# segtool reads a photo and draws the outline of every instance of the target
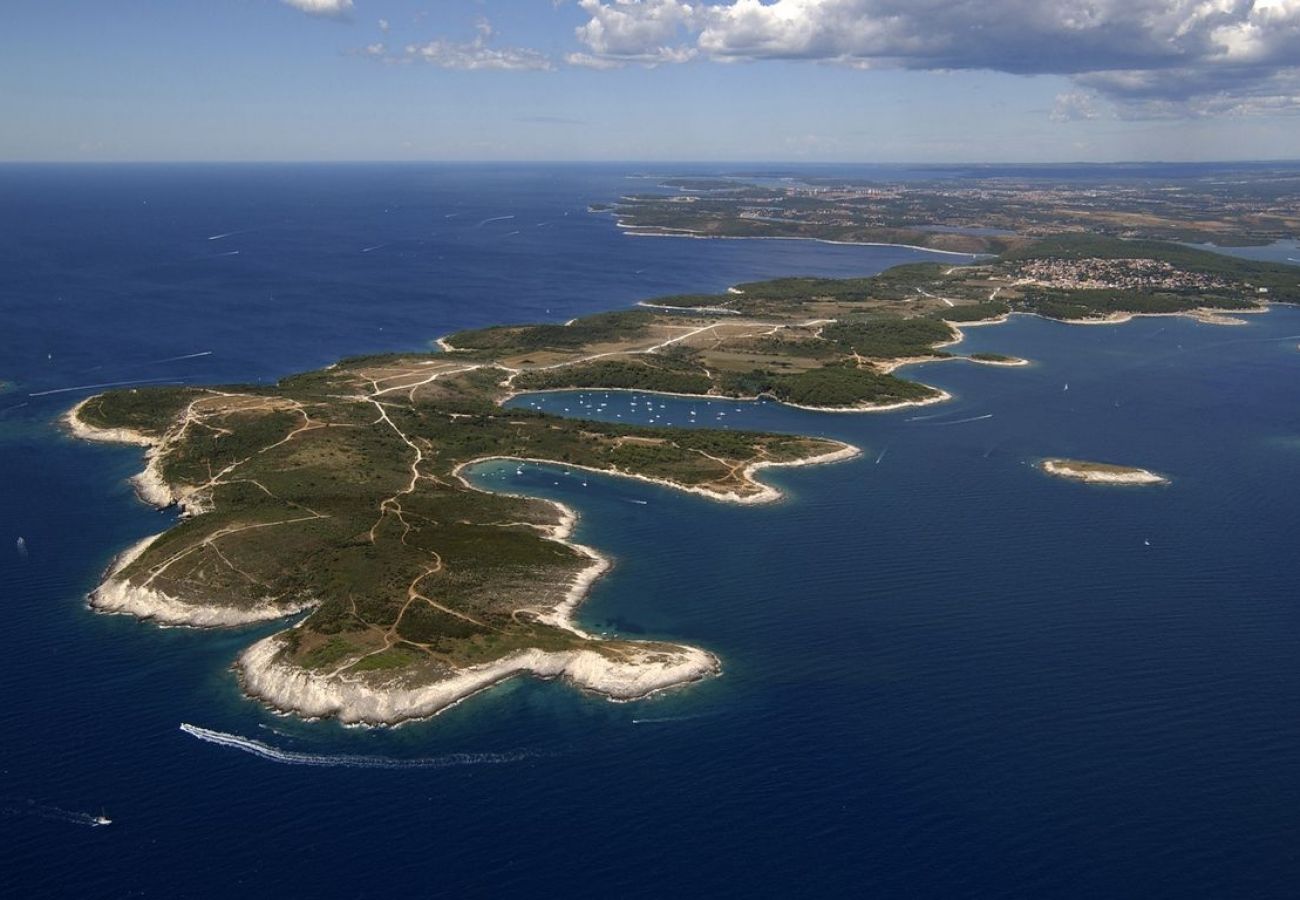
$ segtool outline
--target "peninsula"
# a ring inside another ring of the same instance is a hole
[[[1128,314],[1211,315],[1221,310],[1262,311],[1264,300],[1294,300],[1300,293],[1294,268],[1243,262],[1174,245],[1075,236],[1051,238],[972,265],[907,264],[866,279],[789,278],[738,285],[726,294],[659,297],[634,308],[553,324],[500,326],[455,334],[438,341],[442,351],[353,358],[270,385],[116,390],[88,398],[67,413],[68,426],[80,437],[145,446],[147,465],[135,482],[143,499],[184,512],[176,526],[123,552],[90,601],[94,608],[174,625],[235,626],[304,614],[297,623],[246,648],[234,666],[246,692],[282,712],[376,724],[427,716],[519,673],[559,678],[612,699],[633,699],[715,674],[721,663],[704,649],[666,642],[599,638],[576,626],[572,613],[609,563],[596,550],[572,541],[575,513],[558,503],[479,489],[464,477],[467,467],[488,459],[535,460],[645,480],[728,502],[774,501],[779,492],[754,477],[764,468],[847,460],[857,449],[831,440],[753,432],[652,427],[568,419],[503,405],[519,392],[561,389],[633,389],[700,396],[765,397],[816,410],[868,412],[943,401],[944,391],[893,374],[902,364],[951,358],[963,324],[1000,321],[1013,312],[1077,321],[1111,321]],[[981,355],[976,362],[1010,365],[1019,360]]]
[[[592,212],[610,212],[629,234],[651,236],[804,238],[844,243],[893,243],[958,253],[1002,253],[1048,235],[1084,232],[1112,237],[1234,245],[1259,245],[1293,237],[1300,229],[1300,174],[1292,164],[1274,166],[1206,168],[1187,177],[1135,179],[1120,166],[1063,173],[1054,167],[970,168],[918,168],[915,178],[864,178],[789,172],[778,178],[741,172],[731,176],[654,178],[649,181],[659,192],[639,191],[591,208]]]

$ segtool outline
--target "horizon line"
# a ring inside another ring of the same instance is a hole
[[[959,166],[1004,167],[1094,166],[1103,167],[1153,165],[1190,166],[1217,165],[1300,165],[1300,157],[1184,160],[1156,159],[1130,159],[1103,161],[1068,159],[1049,161],[982,160],[916,161],[890,160],[760,160],[672,159],[658,160],[636,159],[401,159],[388,158],[334,160],[324,159],[133,159],[129,160],[105,159],[24,159],[0,160],[0,166],[181,166],[188,165],[211,166],[300,165],[547,165],[696,165],[745,167],[764,166],[810,167],[817,166],[903,166],[933,168]]]

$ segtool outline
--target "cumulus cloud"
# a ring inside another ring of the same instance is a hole
[[[1126,108],[1129,114],[1185,107],[1191,113],[1230,109],[1238,97],[1237,111],[1275,111],[1300,105],[1295,86],[1300,77],[1300,0],[983,0],[717,0],[579,0],[587,20],[575,32],[585,50],[570,57],[571,64],[590,66],[679,62],[697,58],[718,61],[809,60],[872,68],[935,70],[989,70],[1017,74],[1053,74],[1074,77],[1087,97],[1098,93]],[[1077,97],[1060,114],[1077,118],[1084,113]]]
[[[688,4],[672,0],[617,0],[613,3],[605,3],[600,0],[579,0],[579,5],[590,17],[587,23],[577,28],[577,37],[592,53],[578,56],[585,60],[600,60],[614,64],[633,62],[656,64],[664,62],[683,62],[695,55],[695,49],[680,44],[695,19],[695,10]]]
[[[339,17],[344,15],[353,9],[353,0],[281,0],[285,4],[311,15]]]
[[[487,19],[479,19],[475,25],[476,36],[470,41],[459,42],[443,39],[409,44],[400,50],[392,50],[384,43],[369,44],[354,53],[391,64],[422,62],[442,69],[467,71],[486,70],[524,71],[553,69],[554,65],[548,56],[537,51],[525,48],[493,46],[494,29]]]

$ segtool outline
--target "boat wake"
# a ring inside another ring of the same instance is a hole
[[[41,397],[56,394],[85,390],[132,385],[151,384],[173,381],[173,379],[161,378],[154,378],[150,379],[143,379],[90,384],[46,390],[27,394],[31,397]]]
[[[505,215],[487,218],[479,222],[476,227],[481,227],[492,222],[510,220],[515,218],[515,215],[511,214],[509,215]]]
[[[27,816],[69,824],[90,827],[98,827],[110,823],[106,817],[89,813],[67,810],[55,806],[38,803],[32,799],[22,803],[6,805],[0,808],[0,813],[7,816]]]
[[[183,722],[178,728],[189,735],[205,742],[237,750],[271,761],[288,765],[374,769],[436,769],[472,765],[512,763],[535,757],[539,754],[523,751],[496,753],[455,753],[437,757],[404,759],[376,756],[337,754],[318,754],[280,749],[258,740],[192,725]]]
[[[154,364],[158,364],[176,361],[181,361],[213,355],[214,351],[209,350],[165,358],[151,361],[141,365]]]
[[[930,423],[934,426],[944,426],[961,424],[985,420],[993,417],[993,413],[977,416],[948,421]]]
[[[682,715],[642,718],[636,718],[632,719],[632,724],[637,725],[641,725],[664,724],[696,720],[706,718],[712,718],[715,714],[702,713]]]

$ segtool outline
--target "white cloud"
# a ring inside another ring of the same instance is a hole
[[[607,70],[621,68],[626,64],[622,61],[608,57],[602,57],[580,52],[567,54],[564,61],[571,66],[601,70]]]
[[[444,39],[408,44],[400,51],[391,50],[383,43],[374,43],[353,52],[360,55],[391,64],[422,62],[444,69],[465,71],[484,70],[524,71],[531,70],[551,70],[555,66],[549,57],[535,50],[525,48],[492,46],[494,30],[488,19],[480,18],[475,23],[475,36],[472,40],[461,42]]]
[[[281,0],[286,4],[308,14],[322,16],[342,16],[353,9],[353,0]]]
[[[478,42],[459,43],[437,40],[422,44],[409,45],[404,49],[407,57],[446,69],[459,70],[548,70],[554,68],[550,59],[539,52],[523,48],[491,48],[483,46]]]
[[[1294,106],[1295,73],[1300,72],[1300,0],[983,0],[705,0],[578,0],[588,20],[575,30],[584,51],[569,56],[570,64],[606,68],[628,63],[659,64],[700,58],[718,61],[781,59],[828,61],[857,67],[938,70],[982,69],[1018,74],[1054,74],[1075,77],[1083,87],[1127,107],[1130,115],[1159,103],[1166,109],[1182,104],[1195,115],[1202,108],[1226,108],[1233,96],[1248,99],[1240,108],[1269,112]],[[1080,101],[1073,99],[1064,115],[1081,116]]]
[[[1085,91],[1072,91],[1057,95],[1052,109],[1049,115],[1051,121],[1061,123],[1095,119],[1101,117],[1096,105],[1095,95]]]
[[[577,28],[577,38],[592,52],[584,58],[596,58],[616,62],[637,62],[653,64],[664,62],[683,62],[695,55],[695,49],[680,45],[680,40],[686,36],[686,30],[694,21],[694,10],[690,5],[673,0],[615,0],[611,4],[595,0],[579,0],[579,5],[590,17],[587,23]]]

